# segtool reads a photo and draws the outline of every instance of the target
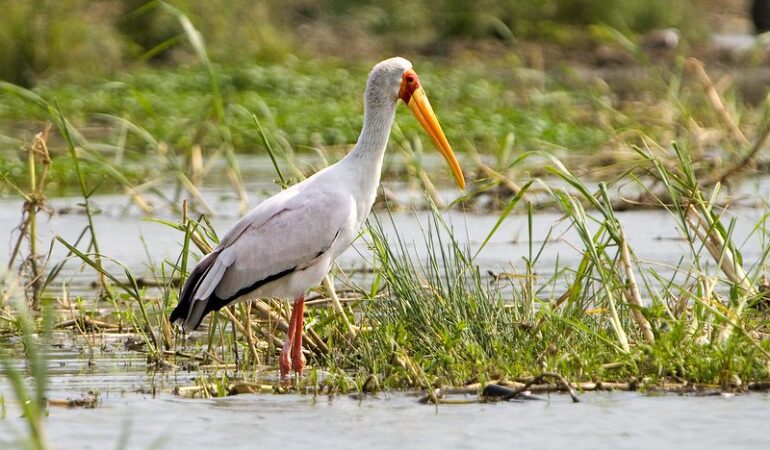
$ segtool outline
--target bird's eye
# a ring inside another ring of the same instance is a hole
[[[410,84],[414,82],[414,77],[410,75],[406,77],[406,82]]]

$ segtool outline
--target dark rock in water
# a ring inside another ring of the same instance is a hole
[[[528,391],[520,392],[514,389],[504,386],[496,384],[488,384],[482,389],[481,396],[489,400],[496,401],[501,400],[508,401],[542,400],[539,398],[534,396]]]
[[[507,387],[495,384],[488,384],[483,388],[482,392],[482,396],[487,397],[492,397],[496,398],[505,397],[511,397],[515,395],[515,390]]]
[[[770,31],[770,0],[753,0],[751,10],[752,20],[754,24],[756,33],[758,34]]]

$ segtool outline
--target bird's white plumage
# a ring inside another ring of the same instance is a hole
[[[356,198],[338,182],[338,172],[328,169],[264,201],[238,222],[225,236],[215,251],[218,255],[211,268],[194,293],[190,318],[196,321],[203,312],[204,304],[213,292],[219,298],[240,301],[261,297],[278,297],[295,298],[302,295],[311,287],[320,283],[336,257],[350,245],[360,225],[356,212]],[[252,290],[247,289],[263,280],[286,271],[290,273]]]
[[[334,259],[350,243],[349,238],[357,225],[353,216],[355,201],[350,192],[341,191],[330,176],[314,178],[297,189],[282,192],[273,198],[278,200],[258,209],[270,217],[262,223],[246,225],[244,231],[225,249],[234,253],[234,262],[225,273],[215,291],[220,298],[229,298],[241,289],[267,277],[291,269],[298,272],[325,261],[324,254],[330,253]],[[265,295],[284,297],[298,296],[303,292],[286,292],[291,283],[281,282],[268,283],[263,289]]]
[[[187,315],[181,318],[187,328],[196,327],[206,310],[206,305],[213,293],[217,298],[239,301],[260,297],[300,297],[310,288],[320,283],[335,259],[352,243],[371,208],[375,198],[384,154],[394,117],[402,75],[412,64],[402,58],[391,58],[376,65],[370,74],[365,94],[365,113],[364,126],[355,148],[342,160],[307,179],[265,200],[240,220],[223,238],[214,253],[206,256],[198,265],[207,268],[194,286]],[[263,280],[271,280],[251,290]]]

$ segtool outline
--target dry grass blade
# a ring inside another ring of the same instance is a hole
[[[696,74],[706,90],[707,98],[732,136],[740,145],[746,148],[751,148],[751,143],[742,131],[726,107],[713,82],[707,73],[702,62],[694,58],[688,58],[686,62],[686,68],[690,70]]]
[[[469,153],[477,167],[481,170],[484,175],[492,179],[506,187],[512,194],[517,195],[522,191],[522,188],[510,178],[498,172],[483,162],[478,154],[475,150],[469,151]],[[523,198],[526,202],[530,202],[530,200],[525,194]]]
[[[758,294],[757,290],[751,283],[747,274],[739,262],[740,258],[736,255],[732,246],[727,244],[716,224],[708,213],[701,210],[692,205],[688,205],[686,218],[690,227],[696,234],[713,259],[718,263],[721,270],[732,284],[740,287],[743,292],[741,298],[732,309],[731,313],[734,318],[740,318],[749,298],[755,298]],[[731,321],[721,329],[719,336],[719,342],[725,342],[730,335],[735,323]]]
[[[621,259],[627,280],[628,284],[627,289],[629,302],[631,306],[632,317],[641,331],[645,342],[649,344],[654,344],[655,340],[651,325],[644,315],[641,310],[643,306],[641,295],[631,262],[630,253],[623,225],[619,225],[620,237]]]
[[[356,328],[351,324],[336,292],[333,281],[330,275],[327,274],[323,281],[324,288],[329,296],[334,311],[343,322],[347,334],[350,339],[355,339],[356,335]]]
[[[230,319],[232,324],[246,337],[249,344],[249,350],[255,365],[258,365],[260,360],[253,335],[248,315],[243,315],[242,320],[240,320],[231,312],[229,308],[223,308],[221,312]]]
[[[41,256],[38,249],[38,233],[37,222],[39,213],[46,210],[46,190],[51,160],[47,142],[53,125],[48,121],[43,131],[36,134],[32,144],[26,147],[27,151],[27,162],[28,184],[26,193],[16,186],[11,186],[24,197],[22,220],[18,228],[20,232],[11,252],[8,268],[11,269],[20,253],[23,241],[28,241],[28,254],[19,267],[19,271],[27,280],[26,289],[29,293],[30,307],[37,308],[43,282],[43,272],[45,263],[41,261]]]

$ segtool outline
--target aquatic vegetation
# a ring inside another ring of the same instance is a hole
[[[513,288],[503,292],[498,281],[482,276],[473,261],[473,251],[461,243],[436,210],[424,229],[425,260],[415,261],[407,245],[396,236],[385,236],[376,221],[370,231],[383,291],[362,300],[362,325],[368,329],[348,351],[334,352],[338,364],[381,377],[381,385],[395,387],[414,384],[422,387],[464,384],[510,376],[525,377],[552,370],[576,381],[619,381],[631,379],[652,385],[667,380],[683,380],[690,383],[720,385],[723,389],[736,388],[736,380],[766,379],[770,344],[767,339],[768,316],[754,310],[751,319],[742,316],[746,304],[756,304],[762,296],[760,282],[768,250],[746,275],[737,248],[720,216],[714,213],[719,208],[701,192],[696,181],[681,176],[692,169],[684,151],[677,147],[681,164],[678,169],[660,169],[665,185],[679,193],[672,206],[672,216],[680,219],[680,232],[690,245],[691,255],[684,255],[670,280],[651,264],[636,259],[624,236],[623,225],[614,214],[605,186],[593,193],[556,160],[547,168],[578,188],[578,195],[559,188],[553,193],[580,237],[583,260],[578,267],[557,268],[550,279],[541,279],[536,257],[529,257],[532,270],[508,279]],[[711,225],[705,226],[692,216],[699,213],[692,208],[702,208]],[[707,267],[708,258],[720,264],[722,276]],[[584,210],[582,202],[592,203],[592,210]],[[679,306],[674,310],[670,303],[679,297]],[[729,304],[721,297],[730,292]]]
[[[664,68],[649,61],[633,42],[624,42],[646,78],[627,91],[564,72],[535,71],[514,60],[469,67],[431,67],[425,71],[449,138],[467,157],[469,192],[451,202],[442,200],[442,178],[431,170],[413,121],[400,116],[390,145],[400,160],[389,161],[385,176],[427,191],[422,240],[413,243],[382,229],[392,210],[405,206],[386,191],[361,241],[372,250],[371,276],[362,284],[340,269],[308,301],[305,355],[311,368],[293,387],[310,393],[444,387],[471,384],[479,394],[488,381],[520,387],[548,376],[585,389],[666,389],[674,382],[684,390],[706,386],[726,391],[768,388],[770,351],[768,306],[766,203],[751,204],[764,213],[745,242],[738,242],[725,184],[768,169],[759,152],[768,139],[767,101],[754,108],[744,103],[734,89],[717,88],[703,63],[679,58]],[[77,330],[91,353],[99,351],[92,336],[117,331],[131,334],[125,346],[147,355],[149,368],[195,373],[195,382],[178,382],[179,395],[213,396],[244,392],[285,392],[272,382],[283,333],[288,327],[286,305],[270,299],[228,307],[206,320],[203,333],[187,337],[171,327],[167,318],[194,258],[211,251],[218,239],[209,218],[217,212],[201,193],[205,176],[219,165],[242,210],[249,204],[237,154],[258,151],[269,155],[281,189],[341,156],[358,131],[359,89],[340,90],[339,86],[364,77],[364,65],[343,70],[330,61],[289,59],[283,65],[231,67],[214,63],[196,28],[180,10],[164,7],[181,24],[202,68],[140,69],[99,84],[42,84],[31,90],[0,82],[0,118],[14,121],[43,120],[56,128],[27,145],[22,131],[2,138],[14,149],[25,148],[24,158],[0,157],[3,190],[24,196],[28,243],[10,261],[35,261],[32,270],[21,273],[30,306],[65,305],[54,313],[61,328]],[[94,194],[120,191],[140,214],[179,232],[179,257],[158,263],[148,251],[151,277],[138,277],[114,255],[103,253]],[[674,264],[638,259],[618,210],[639,207],[667,210],[686,248]],[[58,236],[52,244],[67,249],[65,261],[47,261],[35,236],[35,218],[46,195],[65,192],[79,195],[84,231],[75,241]],[[510,273],[484,273],[475,259],[510,215],[526,215],[528,253],[509,257],[524,264]],[[575,266],[546,266],[540,258],[548,242],[532,238],[538,209],[556,210],[578,239],[571,243],[581,257]],[[443,208],[497,212],[499,218],[480,244],[467,241],[462,228],[445,220]],[[97,278],[91,297],[68,298],[65,262],[76,261]],[[9,304],[3,296],[0,333],[20,337],[37,326]],[[759,242],[763,248],[753,260],[744,259],[745,247]],[[34,433],[43,407],[40,383],[40,410],[28,412]],[[5,365],[3,376],[16,381],[21,375]],[[624,36],[603,28],[606,38],[622,41]]]
[[[688,150],[677,144],[670,149],[637,148],[639,169],[656,180],[655,184],[632,178],[662,208],[668,209],[691,253],[683,254],[673,273],[637,259],[614,208],[613,184],[588,185],[554,155],[538,152],[525,153],[519,160],[536,159],[551,178],[529,180],[512,198],[479,248],[471,248],[461,237],[462,231],[445,222],[439,209],[432,205],[422,242],[406,243],[397,235],[385,235],[379,221],[388,210],[373,218],[364,237],[374,254],[374,278],[370,287],[353,285],[344,308],[311,307],[308,312],[307,354],[313,366],[330,371],[323,382],[326,389],[377,389],[455,385],[501,379],[522,379],[554,371],[574,382],[617,382],[646,389],[671,380],[738,390],[768,379],[768,318],[762,306],[767,289],[763,282],[768,249],[755,261],[743,261],[740,246],[731,238],[736,218],[726,222],[718,185],[702,186]],[[179,259],[162,263],[155,272],[154,291],[143,288],[128,268],[113,274],[99,261],[110,259],[85,243],[71,243],[59,238],[71,255],[96,271],[114,312],[100,320],[137,333],[141,342],[140,348],[157,367],[191,364],[202,371],[197,394],[216,395],[250,389],[259,391],[282,343],[279,332],[287,327],[284,305],[269,300],[225,309],[210,320],[202,340],[188,340],[173,332],[165,317],[176,302],[178,276],[186,274],[193,251],[208,253],[218,238],[205,216],[193,221],[184,206],[180,222],[158,220],[183,236]],[[575,267],[542,267],[538,259],[546,242],[532,242],[532,205],[524,200],[536,191],[549,196],[579,237],[580,264]],[[508,215],[521,210],[523,200],[527,206],[530,242],[524,273],[500,277],[481,273],[474,259]],[[320,298],[326,305],[337,294],[327,286]],[[418,258],[409,250],[415,245],[424,247],[426,257]],[[257,384],[251,387],[237,384],[240,377]],[[754,231],[763,239],[764,227],[760,221]],[[274,160],[281,179],[280,166],[288,160]],[[60,117],[58,123],[69,128],[67,121]],[[92,191],[85,186],[84,201]],[[86,226],[86,234],[98,232]]]
[[[199,69],[141,70],[100,84],[39,86],[34,93],[51,102],[57,100],[73,124],[94,129],[99,143],[97,156],[104,162],[119,159],[127,178],[136,184],[157,178],[169,164],[164,158],[177,157],[179,166],[192,164],[191,149],[198,149],[204,162],[225,152],[264,154],[266,150],[253,124],[252,113],[258,117],[281,153],[323,152],[327,158],[337,158],[356,137],[360,127],[362,104],[359,93],[364,85],[351,85],[366,77],[367,65],[344,70],[327,62],[309,60],[270,66],[216,67],[219,95]],[[489,75],[474,68],[447,68],[423,62],[433,104],[442,110],[441,122],[460,152],[472,147],[498,146],[497,137],[516,132],[516,143],[523,148],[569,148],[575,151],[587,151],[602,146],[610,137],[608,131],[590,121],[592,105],[578,94],[565,89],[562,97],[520,106],[509,86],[522,84],[516,72],[508,69],[510,80],[480,81]],[[47,113],[5,90],[0,96],[0,120],[46,119]],[[68,174],[69,162],[61,159],[52,165],[52,181],[61,191],[77,182]],[[404,145],[419,134],[415,122],[399,114],[394,136]],[[23,166],[11,157],[3,157],[1,169],[14,181],[24,179]],[[89,163],[88,175],[93,181],[111,173],[95,161]],[[23,142],[24,135],[16,130],[4,130],[14,142]],[[350,85],[350,89],[339,90],[339,85]]]
[[[47,373],[47,360],[44,347],[52,329],[52,311],[49,307],[44,310],[41,323],[37,325],[37,319],[31,314],[18,278],[6,276],[3,281],[2,304],[12,304],[13,325],[22,341],[24,359],[29,373],[19,369],[14,362],[16,357],[6,349],[0,349],[0,366],[3,370],[3,376],[9,383],[28,428],[27,434],[31,448],[42,450],[48,447],[43,426],[47,405],[46,393],[48,380]],[[27,383],[27,378],[31,378],[31,383]]]

